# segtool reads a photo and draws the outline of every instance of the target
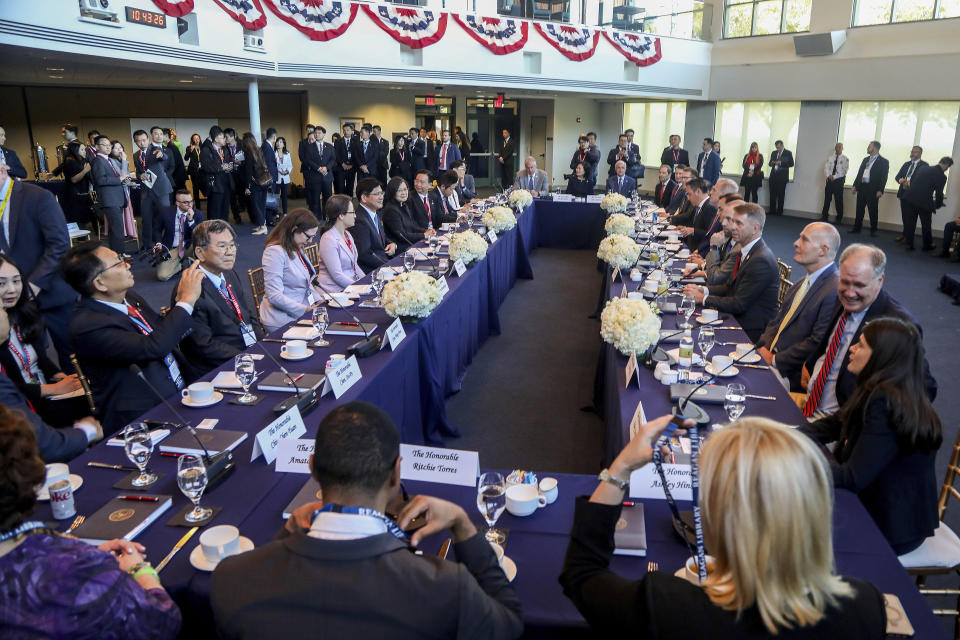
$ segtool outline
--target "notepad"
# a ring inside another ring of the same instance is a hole
[[[283,333],[282,338],[288,340],[292,339],[307,340],[311,340],[316,338],[319,336],[319,332],[312,326],[292,326]]]
[[[615,541],[614,555],[646,556],[647,550],[643,504],[638,502],[632,506],[622,506],[620,520],[617,522],[614,535]]]
[[[363,323],[362,327],[354,323],[338,322],[334,322],[327,328],[326,335],[338,335],[359,336],[370,335],[376,330],[378,325],[375,323]]]
[[[151,431],[150,432],[152,441],[154,445],[165,439],[170,433],[170,429],[156,429]],[[111,438],[106,442],[107,446],[118,446],[122,447],[125,446],[125,442],[121,432],[121,435],[116,437]]]
[[[325,379],[323,375],[317,374],[296,373],[292,372],[287,376],[282,372],[279,371],[271,373],[265,378],[257,384],[257,389],[261,391],[275,391],[296,393],[298,387],[301,391],[315,388],[322,384]],[[296,386],[290,379],[291,377],[295,380]]]
[[[198,432],[197,437],[203,444],[209,454],[214,455],[222,451],[233,450],[249,436],[246,432],[225,430],[205,429]],[[159,448],[161,452],[202,456],[204,452],[188,429],[180,429],[161,444]]]
[[[111,500],[91,516],[87,517],[81,525],[73,531],[73,535],[87,543],[95,545],[114,539],[132,540],[172,505],[172,496],[168,495],[143,496],[160,498],[157,502],[140,501],[115,498]]]

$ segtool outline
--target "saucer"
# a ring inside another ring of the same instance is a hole
[[[710,326],[711,325],[715,325],[719,326],[722,325],[722,320],[719,316],[715,318],[709,320],[705,320],[702,315],[698,315],[695,320],[698,324]]]
[[[83,485],[83,478],[76,474],[71,473],[69,477],[71,485],[72,491],[75,492]],[[46,486],[43,486],[36,491],[36,499],[39,501],[49,501],[49,494]]]
[[[293,356],[286,353],[281,352],[280,357],[286,360],[297,361],[306,359],[313,356],[314,352],[311,348],[307,348],[305,354],[301,356]]]
[[[221,401],[224,397],[222,393],[214,390],[212,397],[208,400],[204,402],[196,402],[187,397],[182,397],[181,401],[184,406],[195,408],[201,408],[213,406]]]
[[[748,363],[755,363],[761,360],[761,356],[757,353],[755,351],[741,358],[738,358],[736,351],[731,352],[727,355],[735,360],[739,360],[739,362]]]
[[[212,572],[220,562],[211,563],[203,553],[201,545],[198,544],[191,552],[189,558],[190,564],[196,569],[203,571]],[[236,555],[252,550],[254,546],[253,542],[248,538],[243,536],[239,536],[238,541],[238,550]]]
[[[739,374],[739,370],[736,366],[732,366],[721,372],[723,373],[715,374],[722,378],[734,377]],[[711,363],[707,363],[704,368],[707,373],[711,375],[715,375],[714,369]]]
[[[338,303],[331,298],[326,300],[328,309],[346,308],[354,305],[354,300],[351,299],[344,303]]]
[[[506,556],[503,556],[501,566],[509,582],[513,582],[516,577],[517,573],[517,568],[515,562],[510,558]]]

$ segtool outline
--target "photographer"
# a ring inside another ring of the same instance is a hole
[[[165,281],[180,271],[182,263],[186,257],[191,242],[193,228],[205,220],[202,211],[195,209],[193,197],[187,189],[180,189],[175,194],[175,205],[162,208],[158,226],[161,241],[156,243],[149,258],[151,265],[157,269],[158,280]]]

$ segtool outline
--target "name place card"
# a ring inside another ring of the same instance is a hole
[[[401,479],[476,487],[479,470],[479,452],[401,444],[400,448],[401,462]]]
[[[328,384],[333,391],[335,398],[339,399],[345,392],[362,378],[362,374],[359,367],[356,356],[354,354],[341,365],[327,374],[325,386]]]
[[[644,498],[665,500],[661,479],[654,465],[651,463],[631,473],[630,479],[629,494],[631,498]],[[662,464],[663,469],[671,494],[676,501],[692,501],[691,466],[680,464]]]
[[[454,264],[454,268],[456,273],[459,278],[465,273],[467,268],[462,259],[457,259]]]
[[[623,284],[620,296],[622,298],[627,298],[629,297],[629,293],[624,280],[623,280]]]
[[[631,441],[635,437],[639,431],[641,425],[646,422],[646,417],[643,409],[642,402],[639,402],[629,426],[629,433]]]
[[[588,203],[597,203],[597,204],[601,203],[604,196],[601,194],[590,194],[592,195],[587,195],[585,201]]]
[[[631,381],[635,375],[638,365],[636,353],[632,351],[625,369],[625,388],[629,388]],[[637,377],[638,387],[639,385],[639,377]]]
[[[574,201],[574,196],[571,194],[553,194],[553,202],[563,202],[568,203]]]
[[[449,291],[449,286],[444,276],[440,276],[436,281],[436,286],[440,291],[442,296],[446,295]]]
[[[315,448],[315,441],[311,439],[292,439],[288,438],[280,441],[277,448],[275,472],[282,472],[310,474],[309,459]]]
[[[618,277],[622,279],[622,277],[619,266],[615,266],[612,271],[611,278],[611,285],[617,281]]]
[[[490,243],[492,244],[496,242],[497,238],[496,232],[494,230],[490,230],[487,234],[487,237]]]
[[[406,334],[401,322],[400,318],[396,318],[388,327],[386,331],[386,336],[392,351],[395,351],[397,347],[404,338]]]
[[[307,431],[298,407],[294,405],[257,434],[255,440],[250,460],[254,460],[262,454],[267,464],[273,463],[277,455],[277,448],[281,440],[289,438],[297,438]]]

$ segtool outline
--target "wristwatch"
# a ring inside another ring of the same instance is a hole
[[[612,475],[609,471],[609,469],[603,469],[598,476],[599,480],[613,485],[623,492],[628,486],[630,481],[624,481]]]

